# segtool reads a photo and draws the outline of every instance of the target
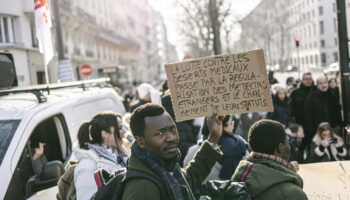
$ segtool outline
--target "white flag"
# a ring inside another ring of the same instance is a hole
[[[34,0],[35,10],[35,17],[36,35],[39,45],[39,50],[44,56],[44,63],[46,68],[48,66],[47,65],[51,59],[52,59],[54,54],[52,45],[50,28],[52,27],[52,24],[47,2],[46,0]]]

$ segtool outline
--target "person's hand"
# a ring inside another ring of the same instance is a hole
[[[41,157],[44,152],[44,144],[40,142],[39,143],[39,147],[34,149],[35,152],[33,156],[33,160],[36,160]]]
[[[296,170],[296,172],[299,171],[299,163],[296,161],[292,161],[290,162]]]
[[[330,138],[326,138],[321,141],[321,145],[326,148],[327,147],[329,146],[330,142]]]
[[[343,139],[339,137],[337,140],[337,143],[335,145],[337,148],[341,147],[345,144],[344,143]]]
[[[223,116],[219,116],[217,115],[217,111],[214,111],[213,115],[207,118],[207,124],[210,132],[209,133],[208,141],[214,144],[217,144],[222,134],[222,122],[224,117]]]

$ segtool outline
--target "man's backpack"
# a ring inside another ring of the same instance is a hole
[[[76,194],[74,182],[74,172],[76,165],[77,167],[77,162],[73,161],[69,161],[65,173],[62,175],[57,184],[58,186],[58,192],[57,196],[56,196],[58,200],[75,200],[76,198]]]
[[[94,173],[94,177],[98,188],[98,190],[93,196],[90,200],[120,200],[122,197],[124,188],[127,182],[132,179],[146,179],[152,181],[158,188],[162,199],[166,199],[166,196],[161,188],[163,187],[159,180],[155,177],[151,175],[141,171],[133,169],[129,169],[123,168],[119,170],[113,174],[109,174],[106,170],[100,168]]]

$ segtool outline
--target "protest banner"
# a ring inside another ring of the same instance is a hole
[[[323,200],[321,199],[330,200],[346,200],[350,199],[350,161],[338,161],[334,162],[328,162],[308,164],[304,164],[300,165],[300,169],[298,173],[302,178],[304,182],[303,190],[307,195],[309,200]]]
[[[273,108],[266,68],[263,50],[259,50],[215,56],[189,60],[183,62],[168,64],[165,65],[166,72],[176,119],[178,122],[205,116],[210,116],[215,109],[221,115],[252,112],[272,112]]]

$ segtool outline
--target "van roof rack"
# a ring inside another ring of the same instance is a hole
[[[86,80],[82,81],[78,81],[63,83],[59,83],[45,84],[33,86],[23,87],[17,87],[9,89],[1,90],[0,88],[0,96],[1,96],[13,93],[33,93],[37,98],[39,103],[42,103],[47,101],[47,100],[46,96],[42,93],[46,90],[49,96],[50,94],[50,90],[51,90],[74,87],[80,87],[85,91],[88,86],[100,85],[100,86],[104,83],[109,83],[110,79],[111,78],[99,78],[101,79]]]

